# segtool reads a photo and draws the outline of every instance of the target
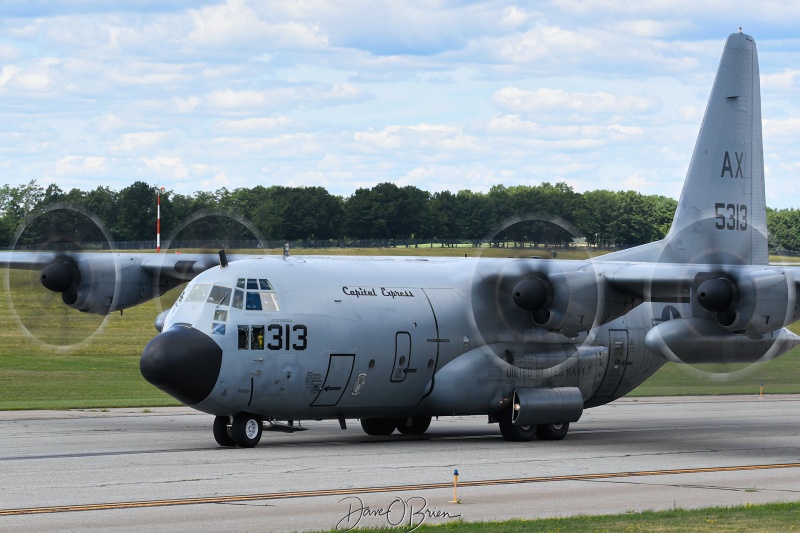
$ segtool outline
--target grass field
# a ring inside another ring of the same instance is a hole
[[[701,531],[712,531],[716,533],[785,532],[800,532],[800,503],[777,503],[773,504],[686,510],[679,509],[655,512],[628,513],[618,515],[584,516],[530,520],[514,520],[499,522],[461,522],[455,521],[437,525],[424,524],[413,531],[430,533],[449,532],[534,533],[608,533],[620,532],[639,533],[691,533]],[[387,529],[365,529],[358,529],[359,533],[387,532]],[[396,528],[408,532],[411,528]]]
[[[0,304],[0,319],[5,326],[0,331],[0,409],[93,408],[176,405],[175,401],[143,380],[139,372],[139,356],[144,346],[156,333],[152,321],[161,310],[171,305],[180,290],[173,290],[159,301],[147,303],[106,318],[84,314],[65,307],[57,294],[46,291],[38,281],[38,272],[0,270],[0,274],[8,283],[4,292],[5,304]],[[761,383],[766,393],[800,393],[800,347],[775,361],[743,370],[741,365],[704,365],[688,368],[681,365],[668,364],[631,395],[758,394]],[[340,249],[302,250],[303,253],[362,255],[401,255],[452,256],[475,255],[505,257],[549,256],[549,251],[532,249],[411,247],[386,249]],[[580,259],[588,257],[585,250],[559,250],[558,258]],[[800,333],[796,324],[793,331]]]

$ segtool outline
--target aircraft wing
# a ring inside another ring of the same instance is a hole
[[[679,302],[695,304],[693,314],[715,318],[720,326],[733,332],[759,335],[780,329],[798,319],[800,314],[797,297],[800,286],[800,269],[793,267],[778,267],[765,265],[651,264],[641,263],[628,265],[614,272],[609,278],[610,285],[616,290],[634,295],[644,301],[663,302]]]
[[[176,254],[85,252],[58,251],[28,252],[0,252],[0,266],[11,269],[39,270],[41,283],[50,290],[61,293],[64,304],[79,310],[103,315],[139,304],[161,295],[170,289],[190,280],[202,272],[221,263],[216,254]],[[230,257],[235,260],[242,257]]]
[[[505,322],[513,321],[516,315],[519,329],[532,317],[534,324],[550,331],[573,337],[620,317],[643,302],[691,303],[693,317],[716,319],[720,326],[737,333],[746,332],[758,335],[781,328],[797,319],[800,312],[796,296],[800,288],[800,269],[757,265],[732,265],[637,263],[610,261],[548,261],[506,263],[492,274],[492,268],[483,269],[484,274],[473,290],[474,304],[486,309],[496,309]]]
[[[643,301],[697,303],[709,318],[715,316],[720,324],[734,331],[773,331],[777,326],[793,322],[800,283],[800,269],[755,265],[725,265],[648,263],[596,260],[592,261],[530,260],[487,262],[478,260],[477,272],[484,272],[474,279],[473,297],[477,304],[496,308],[512,305],[516,311],[525,311],[522,321],[533,319],[534,324],[548,330],[574,336],[624,315]],[[50,290],[62,293],[63,302],[72,308],[103,315],[148,301],[220,264],[220,258],[214,254],[183,254],[56,252],[0,252],[0,264],[8,268],[41,270],[41,283]],[[230,256],[231,262],[248,256]]]

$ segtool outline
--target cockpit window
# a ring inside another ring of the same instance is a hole
[[[186,297],[186,302],[205,302],[208,296],[211,289],[211,285],[207,284],[196,284],[190,288]]]
[[[244,295],[244,291],[236,289],[234,292],[233,302],[232,306],[237,309],[242,309],[243,307]]]
[[[251,350],[264,350],[264,326],[251,326]]]
[[[226,287],[218,286],[215,285],[211,290],[209,295],[207,299],[207,303],[222,305],[228,305],[230,301],[231,289]]]
[[[174,303],[174,307],[177,308],[182,302],[186,294],[186,292],[184,289]]]
[[[279,311],[279,308],[276,295],[272,292],[261,292],[261,298],[264,310],[269,311],[275,312]]]
[[[259,297],[259,292],[248,292],[246,296],[246,305],[245,310],[261,310],[262,308],[261,301]]]
[[[239,278],[236,284],[237,288],[233,290],[232,308],[259,311],[264,310],[270,312],[278,312],[279,308],[278,299],[270,282],[265,278]]]

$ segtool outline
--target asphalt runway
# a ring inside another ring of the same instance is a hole
[[[337,422],[307,422],[308,431],[291,434],[267,432],[255,449],[222,449],[215,444],[211,431],[212,417],[183,408],[48,412],[0,412],[0,531],[127,531],[156,530],[187,531],[290,531],[396,525],[407,531],[420,522],[433,523],[456,518],[471,521],[626,512],[630,510],[684,508],[800,500],[800,396],[660,398],[625,399],[587,411],[562,442],[507,443],[484,417],[460,417],[436,419],[423,437],[368,437],[355,420],[348,420],[348,430],[340,430]],[[453,503],[453,469],[459,469],[458,503]]]

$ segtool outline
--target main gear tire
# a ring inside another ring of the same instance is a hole
[[[388,418],[362,418],[360,421],[363,431],[367,434],[373,436],[389,436],[394,432],[397,427],[396,419]]]

